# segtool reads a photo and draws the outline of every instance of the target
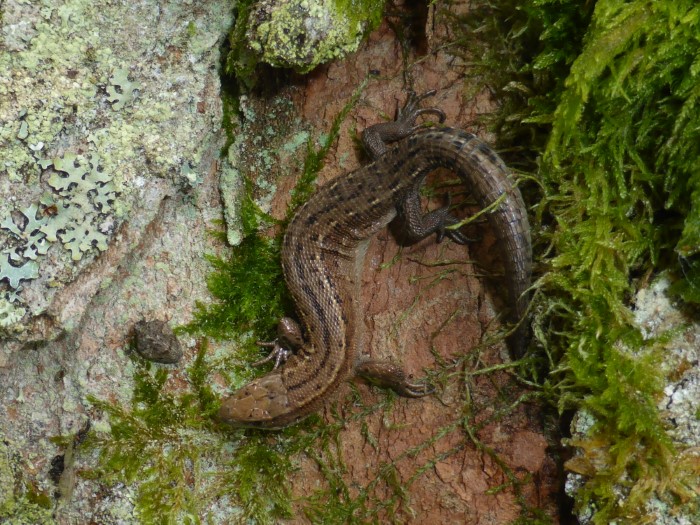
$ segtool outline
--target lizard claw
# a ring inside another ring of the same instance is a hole
[[[256,345],[263,347],[271,347],[272,351],[266,357],[251,364],[254,366],[259,366],[267,362],[274,360],[273,370],[278,368],[282,364],[292,355],[292,351],[284,346],[277,339],[271,342],[256,341]]]
[[[423,127],[416,124],[416,119],[422,114],[432,114],[437,116],[440,123],[445,122],[446,116],[441,109],[434,107],[422,108],[418,107],[422,100],[435,94],[435,89],[419,95],[411,91],[403,108],[399,109],[395,120],[376,124],[365,129],[362,134],[362,141],[367,151],[374,160],[380,157],[388,150],[388,144],[399,141],[411,135]]]
[[[465,245],[469,243],[479,241],[479,239],[472,238],[465,235],[457,229],[444,229],[438,233],[438,242],[440,242],[445,235],[451,240],[456,243],[461,245]]]
[[[457,224],[461,221],[449,213],[449,209],[451,205],[451,196],[448,192],[446,195],[447,204],[438,210],[436,211],[441,214],[440,227],[436,233],[436,240],[439,244],[446,237],[459,244],[463,245],[476,240],[468,237],[462,233],[459,229],[451,229],[446,227]]]
[[[423,114],[433,114],[437,116],[440,123],[443,123],[446,119],[446,114],[440,109],[436,107],[420,108],[418,107],[421,101],[436,94],[436,90],[431,90],[421,95],[417,95],[414,91],[410,91],[408,99],[403,108],[399,110],[396,121],[402,123],[404,126],[411,127],[410,133],[414,133],[423,127],[415,124],[416,119]]]
[[[426,382],[414,383],[404,382],[403,384],[397,385],[393,385],[393,390],[399,395],[404,397],[415,398],[423,397],[431,394],[435,392],[435,387]]]
[[[273,348],[268,356],[260,360],[253,363],[253,366],[258,366],[267,362],[274,360],[274,365],[273,369],[277,369],[280,365],[285,363],[289,357],[293,354],[293,351],[303,345],[303,339],[300,328],[297,322],[287,316],[279,320],[277,328],[278,338],[270,342],[256,341],[257,346]]]

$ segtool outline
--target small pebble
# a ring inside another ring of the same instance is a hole
[[[134,327],[135,343],[137,352],[144,358],[150,361],[165,364],[175,364],[181,359],[183,352],[180,344],[171,327],[166,322],[157,320],[151,321],[139,321]]]

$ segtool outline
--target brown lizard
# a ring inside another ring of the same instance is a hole
[[[451,169],[459,175],[481,207],[492,206],[487,217],[501,247],[513,322],[521,322],[528,305],[527,289],[530,285],[532,256],[529,225],[524,202],[505,165],[495,152],[473,135],[457,129],[443,128],[424,129],[415,125],[416,117],[426,113],[436,114],[442,123],[446,116],[438,108],[419,108],[419,102],[435,91],[418,96],[412,93],[395,121],[373,125],[363,132],[363,142],[374,159],[373,163],[337,178],[322,187],[298,211],[290,223],[283,240],[282,255],[283,271],[305,329],[306,342],[297,323],[287,317],[278,326],[279,338],[273,343],[260,343],[274,348],[268,359],[276,359],[275,368],[269,373],[245,385],[223,401],[218,415],[221,420],[234,426],[266,428],[280,428],[297,422],[322,406],[345,380],[355,373],[411,397],[423,396],[431,391],[427,385],[409,383],[406,374],[395,363],[359,359],[363,338],[359,285],[360,273],[369,239],[398,215],[403,220],[409,239],[418,240],[436,232],[439,241],[444,235],[461,244],[468,239],[456,229],[446,228],[459,222],[448,211],[449,205],[426,214],[421,212],[419,191],[428,173],[440,167]],[[511,337],[512,352],[519,356],[524,350],[522,330],[516,330],[517,337]]]

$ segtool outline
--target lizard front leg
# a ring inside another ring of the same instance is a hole
[[[402,226],[400,235],[401,240],[409,244],[416,242],[436,232],[439,243],[445,235],[459,244],[465,244],[471,240],[463,234],[457,230],[446,229],[447,226],[456,224],[460,221],[449,213],[449,194],[447,205],[429,213],[424,214],[421,209],[419,190],[421,186],[415,185],[396,206]],[[365,129],[362,135],[363,144],[373,158],[378,158],[386,152],[389,144],[404,139],[423,127],[415,124],[419,116],[425,114],[433,114],[437,116],[440,123],[445,122],[446,116],[442,110],[436,107],[419,108],[419,104],[426,98],[434,96],[436,91],[432,90],[420,95],[411,91],[405,105],[398,113],[394,121],[376,124]]]
[[[277,333],[278,337],[275,340],[267,342],[263,341],[257,341],[257,346],[273,348],[267,357],[257,361],[251,365],[258,366],[270,361],[274,360],[274,365],[273,370],[276,369],[288,359],[296,349],[300,348],[304,343],[300,327],[298,323],[289,317],[283,317],[279,322],[277,328]]]
[[[390,143],[396,142],[413,134],[422,127],[415,124],[417,118],[423,114],[435,114],[441,124],[447,119],[445,113],[437,107],[419,108],[418,104],[424,99],[435,95],[436,91],[432,90],[420,95],[411,91],[404,107],[399,111],[395,120],[376,124],[365,129],[362,134],[363,145],[373,159],[377,159],[386,152]]]

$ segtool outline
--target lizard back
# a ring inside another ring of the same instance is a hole
[[[423,183],[427,174],[441,166],[458,174],[481,207],[494,206],[487,217],[501,248],[512,318],[515,322],[525,313],[528,303],[526,291],[530,283],[532,255],[529,224],[523,199],[507,168],[495,152],[473,135],[457,129],[441,128],[415,133],[395,145],[374,162],[353,172],[340,176],[323,186],[298,211],[289,225],[283,241],[282,260],[285,279],[294,298],[308,341],[281,367],[247,385],[225,400],[220,415],[227,422],[238,425],[277,428],[293,423],[319,408],[351,373],[362,341],[359,298],[359,274],[368,240],[396,216],[398,206],[407,193]]]

